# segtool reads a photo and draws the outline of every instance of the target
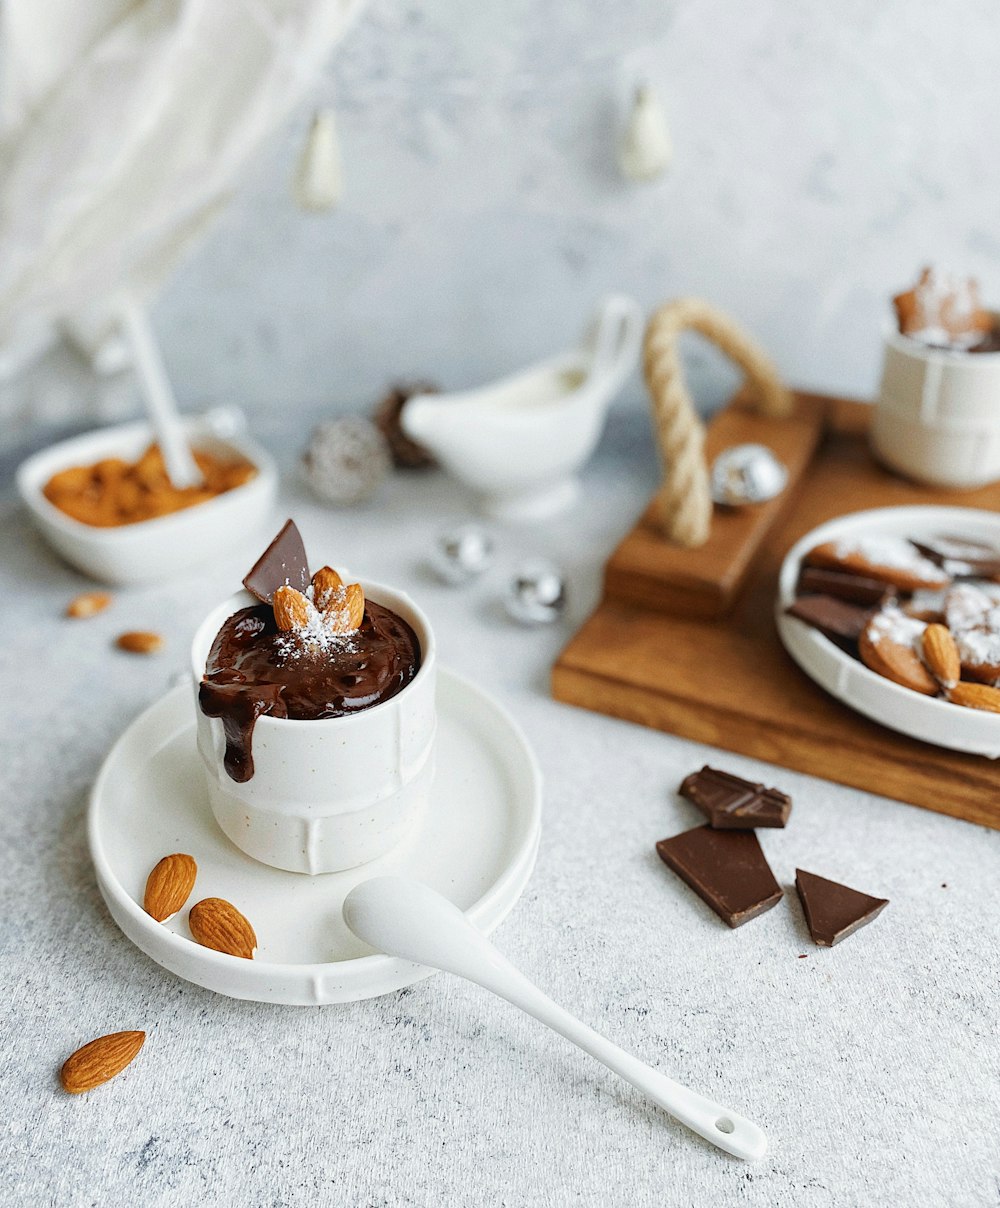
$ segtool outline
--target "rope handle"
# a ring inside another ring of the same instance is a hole
[[[771,358],[729,316],[698,298],[680,298],[658,308],[648,321],[644,341],[644,374],[651,400],[656,437],[665,474],[656,502],[665,536],[676,544],[691,548],[705,544],[709,538],[713,508],[705,452],[705,428],[696,411],[684,377],[679,344],[683,331],[695,331],[710,341],[743,371],[748,390],[759,414],[783,418],[792,412],[792,395],[782,384]]]

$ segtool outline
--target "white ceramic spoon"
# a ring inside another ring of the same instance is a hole
[[[122,327],[131,345],[141,393],[161,451],[168,477],[175,488],[197,486],[204,479],[192,455],[177,407],[175,397],[145,311],[130,299],[123,304],[121,315]]]
[[[667,1078],[605,1039],[557,1005],[515,969],[453,903],[422,883],[399,877],[378,877],[362,883],[350,892],[343,903],[343,916],[349,928],[366,943],[384,953],[461,976],[502,997],[583,1049],[696,1133],[728,1153],[747,1160],[760,1159],[768,1147],[764,1132],[750,1121]]]

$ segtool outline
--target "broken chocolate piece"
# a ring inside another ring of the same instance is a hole
[[[824,595],[853,603],[880,606],[888,602],[895,594],[892,587],[883,581],[849,573],[815,567],[803,567],[796,588],[796,595]]]
[[[311,577],[301,536],[295,523],[289,519],[243,580],[243,584],[250,593],[263,603],[273,604],[274,594],[278,587],[288,585],[304,594],[311,581]]]
[[[975,576],[989,578],[1000,574],[1000,549],[988,544],[960,537],[942,536],[920,541],[910,537],[911,544],[924,556],[954,576]]]
[[[785,827],[791,808],[791,798],[779,790],[746,780],[735,775],[706,765],[701,770],[686,777],[680,786],[679,793],[694,804],[706,815],[712,827],[719,829],[751,829],[755,827]]]
[[[874,612],[872,608],[823,595],[801,596],[786,609],[786,614],[804,621],[828,637],[852,640],[857,640],[866,627]]]
[[[706,824],[656,843],[657,854],[692,890],[732,928],[738,927],[774,906],[784,894],[773,875],[754,832],[747,830],[717,830]]]
[[[796,869],[796,887],[812,939],[819,946],[832,946],[873,920],[888,904],[888,900],[874,897],[814,874]]]

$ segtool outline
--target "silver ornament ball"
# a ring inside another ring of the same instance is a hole
[[[493,560],[494,544],[488,532],[476,525],[467,525],[438,535],[434,543],[431,555],[431,565],[441,579],[450,585],[458,585],[476,578],[489,568]]]
[[[319,424],[314,430],[302,459],[305,477],[315,493],[327,502],[340,506],[360,503],[373,496],[393,468],[387,440],[372,422],[359,416],[347,416]]]
[[[742,444],[725,449],[715,459],[711,468],[711,495],[715,503],[735,507],[764,502],[779,495],[787,484],[788,474],[786,468],[769,447],[759,444]]]
[[[552,563],[538,560],[526,563],[518,569],[510,581],[505,597],[505,605],[510,616],[520,623],[528,625],[551,623],[558,619],[564,611],[566,603],[566,593],[564,576]]]

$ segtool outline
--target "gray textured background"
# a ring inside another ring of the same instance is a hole
[[[335,54],[309,101],[250,169],[231,211],[166,289],[154,316],[181,399],[189,403],[236,401],[291,407],[365,405],[391,376],[422,373],[455,388],[486,380],[573,341],[598,296],[608,290],[632,291],[647,307],[676,294],[695,291],[732,310],[768,345],[791,382],[866,396],[875,388],[884,302],[927,260],[980,275],[988,299],[1000,306],[1000,160],[990,115],[1000,110],[1000,6],[975,0],[959,8],[896,0],[738,6],[716,0],[587,0],[586,4],[514,0],[502,5],[374,0]],[[667,108],[677,151],[669,178],[648,187],[627,183],[616,166],[616,138],[626,96],[642,78],[656,85]],[[338,113],[346,181],[343,205],[330,215],[303,215],[293,204],[289,182],[314,106],[330,104]],[[59,415],[88,395],[89,387],[60,358],[57,371],[35,373],[0,395],[4,443],[33,416]],[[727,386],[714,363],[700,373],[707,399],[721,397]],[[112,383],[105,409],[117,410],[124,392]]]
[[[157,589],[121,593],[113,609],[89,622],[63,622],[60,610],[84,582],[53,559],[10,503],[0,506],[0,576],[5,628],[0,693],[8,705],[0,775],[6,862],[0,884],[0,947],[5,986],[0,1012],[0,1203],[13,1206],[172,1205],[462,1208],[669,1205],[805,1208],[892,1206],[995,1208],[1000,1204],[998,958],[1000,834],[556,704],[547,697],[548,666],[595,599],[601,562],[652,488],[655,466],[642,422],[620,414],[586,480],[589,508],[537,533],[501,535],[498,572],[464,592],[435,585],[420,564],[437,527],[467,515],[465,501],[445,479],[396,479],[376,506],[341,514],[318,509],[289,477],[282,507],[298,516],[313,557],[340,560],[415,593],[436,625],[443,662],[487,685],[521,718],[548,779],[539,862],[524,897],[496,934],[497,943],[556,999],[669,1074],[756,1118],[771,1135],[772,1153],[754,1167],[723,1156],[657,1112],[601,1068],[484,992],[442,975],[381,1001],[303,1010],[234,1002],[187,984],[156,967],[118,932],[100,901],[85,847],[84,797],[113,738],[184,667],[192,630],[209,606],[233,589],[254,551],[234,548],[213,571]],[[654,841],[698,822],[696,811],[673,794],[680,777],[708,759],[781,785],[796,797],[789,829],[762,837],[778,880],[790,887],[797,864],[892,900],[877,922],[831,951],[811,945],[795,897],[732,933],[655,858]],[[570,573],[571,615],[553,630],[527,631],[504,621],[495,601],[504,570],[530,550],[559,557]],[[63,1058],[91,1036],[139,1026],[151,1034],[137,1061],[118,1080],[80,1099],[63,1095],[55,1079]],[[113,635],[128,627],[155,627],[169,638],[164,654],[145,661],[112,650]],[[256,424],[290,469],[295,444],[270,412]]]
[[[6,989],[0,1009],[0,1201],[6,1205],[448,1205],[752,1205],[761,1208],[1000,1205],[997,833],[727,756],[724,765],[775,780],[797,797],[791,828],[763,839],[779,880],[790,885],[796,863],[893,900],[874,925],[829,953],[811,947],[794,898],[732,934],[657,862],[652,842],[697,820],[672,787],[711,753],[694,745],[555,705],[545,694],[550,661],[595,599],[600,565],[648,495],[655,473],[637,382],[587,477],[587,511],[541,533],[503,539],[502,565],[536,548],[556,555],[571,573],[572,615],[555,630],[529,633],[505,624],[496,606],[497,576],[457,595],[433,584],[419,567],[432,532],[467,508],[447,482],[394,482],[378,506],[343,515],[320,511],[289,478],[283,506],[300,518],[312,550],[413,590],[435,621],[444,661],[492,688],[523,720],[548,778],[538,870],[497,942],[555,997],[665,1071],[760,1120],[772,1137],[772,1155],[754,1168],[716,1154],[585,1059],[483,993],[444,976],[371,1004],[308,1011],[235,1003],[164,974],[117,933],[98,897],[83,838],[85,794],[112,739],[182,669],[193,624],[235,585],[254,550],[234,550],[214,571],[158,590],[123,593],[113,611],[79,627],[59,620],[64,603],[84,582],[46,553],[11,502],[4,468],[0,560],[5,638],[0,651],[0,692],[6,704],[0,783],[6,857],[0,885],[0,950]],[[649,303],[691,289],[731,308],[769,345],[791,380],[866,394],[873,388],[883,299],[926,258],[979,272],[993,301],[1000,297],[999,168],[991,122],[999,104],[997,5],[839,4],[616,3],[399,6],[377,0],[337,54],[313,100],[338,109],[348,193],[336,214],[306,217],[293,207],[287,182],[311,113],[308,105],[252,170],[230,215],[168,288],[154,316],[183,401],[249,403],[255,427],[291,464],[310,421],[328,408],[368,402],[392,375],[421,371],[457,387],[506,370],[573,339],[597,295],[614,287]],[[622,97],[641,75],[660,86],[678,150],[672,177],[647,189],[626,184],[614,169],[614,132]],[[55,1075],[65,1055],[92,1035],[136,1026],[151,1032],[144,1053],[120,1079],[83,1100],[62,1096]],[[20,384],[0,445],[25,438],[29,422],[65,414],[87,394],[85,380],[65,359]],[[146,663],[110,650],[119,629],[150,626],[168,635],[167,653]],[[707,395],[722,393],[724,378],[712,365],[698,371]]]

